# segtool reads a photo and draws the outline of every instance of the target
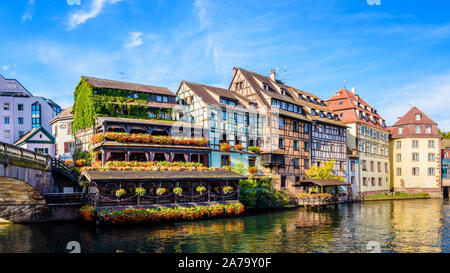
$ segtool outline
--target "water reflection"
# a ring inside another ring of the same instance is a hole
[[[449,252],[450,222],[450,206],[448,201],[436,200],[403,200],[360,203],[347,205],[341,205],[337,208],[307,209],[298,209],[266,213],[234,218],[142,226],[112,227],[97,227],[84,223],[13,225],[0,225],[0,252],[68,252],[65,248],[68,241],[80,241],[83,252],[154,252],[158,253],[171,252],[179,253],[184,252],[321,252],[367,252],[366,247],[369,241],[379,241],[382,252]]]

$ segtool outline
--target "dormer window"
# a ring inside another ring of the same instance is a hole
[[[421,126],[416,126],[415,128],[415,132],[416,134],[420,134],[421,132]]]
[[[225,105],[236,106],[237,103],[233,100],[228,98],[221,98],[220,101],[220,103]]]
[[[317,99],[314,99],[314,103],[316,104],[320,104],[319,103]]]
[[[315,109],[313,109],[312,108],[311,113],[314,117],[316,114],[316,113]]]
[[[322,102],[321,100],[320,105],[322,106],[326,106],[323,100]]]
[[[431,134],[431,127],[429,126],[427,126],[425,130],[426,135],[427,134]]]
[[[303,100],[304,100],[303,96],[300,94],[298,94],[298,99]]]
[[[269,90],[269,85],[268,85],[264,83],[263,84],[263,89],[265,90]]]
[[[243,82],[242,81],[235,84],[235,89],[238,90],[242,89],[243,87]]]
[[[400,135],[403,134],[403,128],[399,128],[398,131],[399,136]]]
[[[322,119],[324,116],[324,112],[322,111],[321,110],[319,114]]]
[[[331,114],[329,112],[327,115],[327,118],[331,120],[332,118]]]
[[[415,115],[415,120],[417,121],[421,120],[421,116],[423,116],[419,113]]]
[[[307,96],[306,99],[307,102],[311,102],[311,100],[309,96]]]

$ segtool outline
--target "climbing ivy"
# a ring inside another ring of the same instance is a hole
[[[165,120],[161,115],[163,114],[171,116],[171,109],[150,109],[147,105],[149,99],[151,99],[152,94],[146,94],[125,90],[121,90],[102,88],[95,88],[88,84],[86,80],[82,77],[74,92],[74,103],[73,107],[74,119],[73,124],[74,128],[74,132],[78,130],[93,127],[95,123],[95,118],[100,116],[119,117],[146,119],[156,119]]]

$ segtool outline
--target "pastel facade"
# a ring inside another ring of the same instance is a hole
[[[15,79],[6,79],[0,74],[0,142],[12,144],[34,128],[43,127],[47,131],[51,133],[52,129],[49,124],[50,120],[60,113],[61,109],[57,104],[50,100],[42,97],[38,97],[34,96],[27,90]]]
[[[441,168],[441,155],[440,144],[441,136],[438,132],[437,124],[421,111],[417,107],[413,107],[390,128],[391,133],[390,144],[391,178],[393,190],[397,192],[416,193],[427,192],[433,197],[442,197]]]
[[[450,186],[450,139],[443,139],[441,142],[441,169],[442,185],[444,189],[445,198],[449,196]]]
[[[55,138],[55,157],[61,160],[66,160],[71,159],[74,152],[75,142],[73,131],[73,121],[72,106],[63,110],[60,114],[50,121],[50,125],[52,126],[52,131]]]
[[[354,92],[349,91],[345,89],[341,89],[327,100],[327,105],[338,114],[340,119],[348,125],[347,146],[352,152],[359,157],[359,178],[356,180],[358,191],[361,195],[371,195],[380,193],[384,193],[390,190],[389,143],[389,131],[386,127],[384,119],[378,114],[377,110],[372,107]]]
[[[248,147],[261,145],[262,141],[263,126],[265,119],[265,114],[257,111],[257,104],[252,102],[244,97],[234,93],[226,89],[195,83],[183,81],[180,86],[177,92],[177,101],[181,110],[178,114],[178,119],[195,124],[208,132],[209,145],[211,149],[211,158],[210,162],[212,167],[219,167],[230,166],[233,168],[238,164],[242,164],[247,171],[249,167],[256,167],[262,171],[259,154],[249,151]],[[233,148],[228,152],[222,152],[220,149],[220,143],[229,143]],[[243,150],[238,150],[233,147],[239,144],[243,146]]]

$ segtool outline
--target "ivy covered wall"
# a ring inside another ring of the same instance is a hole
[[[161,115],[171,116],[171,109],[157,109],[146,106],[152,94],[146,94],[124,90],[109,89],[93,87],[82,77],[74,92],[74,102],[73,109],[74,119],[73,124],[74,132],[78,130],[95,126],[95,118],[100,116],[133,118],[144,119],[164,119]]]

